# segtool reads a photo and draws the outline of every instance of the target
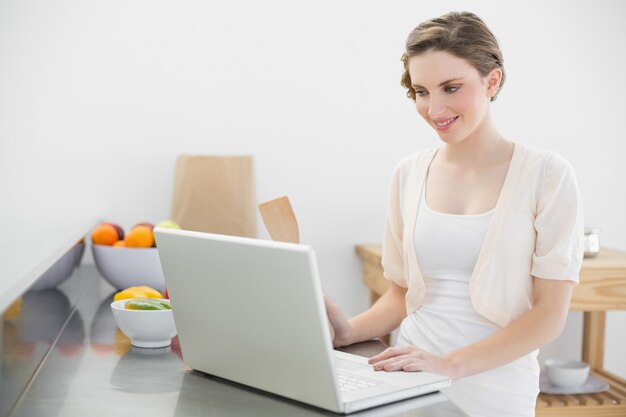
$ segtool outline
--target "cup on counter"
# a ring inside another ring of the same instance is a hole
[[[586,382],[589,375],[589,365],[584,362],[571,360],[557,359],[547,359],[544,364],[548,380],[552,384],[559,387],[569,388],[581,386]]]
[[[590,258],[594,257],[599,253],[600,247],[599,240],[599,236],[600,230],[596,228],[586,228],[584,231],[584,258]]]

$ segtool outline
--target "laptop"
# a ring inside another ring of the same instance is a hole
[[[183,357],[188,366],[198,371],[337,413],[345,414],[437,391],[451,384],[449,377],[426,372],[396,372],[374,371],[367,358],[334,350],[327,321],[315,254],[310,246],[304,245],[173,229],[155,228],[154,232],[161,264],[172,307]]]

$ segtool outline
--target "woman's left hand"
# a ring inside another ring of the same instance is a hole
[[[394,371],[425,371],[448,376],[454,380],[460,378],[457,369],[456,371],[450,358],[446,356],[439,356],[425,351],[415,346],[400,346],[388,348],[381,353],[369,359],[369,364],[373,365],[375,370]]]

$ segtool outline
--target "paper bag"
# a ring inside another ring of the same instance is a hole
[[[254,160],[252,156],[201,156],[181,155],[177,160],[175,175],[172,211],[172,219],[184,229],[214,233],[248,237],[256,237],[257,233],[255,185],[254,176]]]

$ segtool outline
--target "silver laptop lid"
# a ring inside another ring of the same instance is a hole
[[[310,246],[179,230],[156,228],[154,232],[160,259],[172,305],[182,351],[185,362],[194,369],[283,396],[331,410],[341,411],[339,395],[335,383],[331,339],[327,324],[314,251]]]

